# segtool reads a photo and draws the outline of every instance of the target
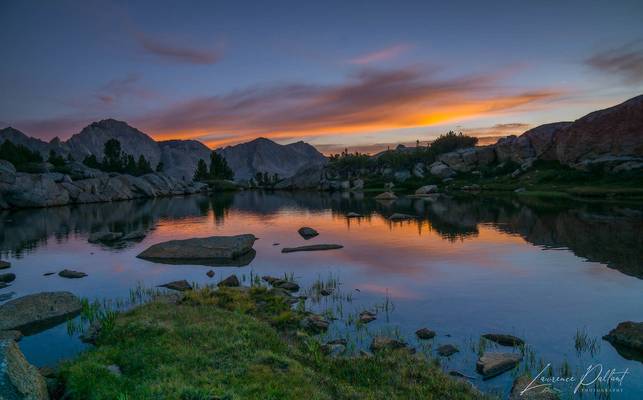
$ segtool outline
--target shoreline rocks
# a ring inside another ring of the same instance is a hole
[[[161,287],[166,288],[171,290],[182,291],[192,290],[192,286],[185,280],[178,280],[180,281],[175,281],[160,285],[157,287]]]
[[[389,191],[390,192],[385,192],[378,195],[374,197],[377,200],[393,200],[397,199],[397,197],[394,193]]]
[[[0,274],[0,283],[5,283],[5,284],[13,282],[16,278],[16,275],[12,273],[6,273],[4,274]]]
[[[638,322],[626,321],[618,324],[618,326],[610,331],[607,335],[603,336],[603,339],[614,345],[628,348],[636,351],[643,355],[643,322]]]
[[[483,379],[489,379],[512,369],[522,360],[522,355],[517,353],[486,352],[477,360],[476,367],[477,372],[483,375]]]
[[[49,396],[46,381],[37,368],[28,363],[26,359],[16,343],[12,340],[0,340],[0,376],[0,395],[4,399],[48,400]]]
[[[11,267],[11,263],[8,263],[10,262],[0,260],[0,270],[7,269]]]
[[[281,253],[288,253],[306,251],[319,251],[339,249],[343,248],[344,246],[336,244],[319,244],[313,245],[302,246],[290,248],[282,248]]]
[[[220,287],[239,287],[240,283],[236,275],[230,275],[230,276],[224,279],[217,284]]]
[[[405,349],[409,347],[405,342],[387,337],[383,336],[375,336],[372,340],[370,347],[370,351],[376,352],[386,350],[392,350]]]
[[[486,339],[494,342],[499,344],[503,346],[507,346],[511,347],[523,345],[525,343],[524,340],[515,336],[507,334],[498,334],[490,333],[488,334],[483,334],[482,337]]]
[[[0,306],[0,330],[19,330],[22,334],[27,335],[33,334],[57,325],[70,317],[77,315],[81,309],[81,303],[78,297],[69,292],[44,292],[25,296],[10,301]]]
[[[437,348],[437,352],[440,356],[445,357],[449,357],[454,354],[460,351],[459,350],[456,346],[450,344],[446,344],[441,346]]]

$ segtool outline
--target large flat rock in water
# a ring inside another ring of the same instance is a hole
[[[39,372],[36,367],[28,363],[16,343],[12,340],[0,340],[0,399],[5,399],[9,400],[16,399],[45,400],[49,399],[46,382]]]
[[[8,302],[0,306],[0,330],[18,330],[25,335],[34,334],[64,322],[68,318],[77,315],[81,309],[81,304],[80,299],[71,293],[67,292],[43,292],[18,298]]]
[[[244,265],[253,259],[254,255],[253,245],[256,239],[255,235],[249,234],[245,234],[234,236],[215,236],[203,238],[196,238],[181,240],[175,240],[159,243],[150,247],[136,257],[153,261],[176,264],[233,265]]]
[[[476,366],[477,372],[483,375],[484,380],[494,377],[514,368],[522,359],[522,355],[517,353],[508,353],[486,352],[478,360]]]

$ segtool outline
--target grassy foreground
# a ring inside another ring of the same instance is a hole
[[[359,356],[330,357],[322,353],[318,340],[299,328],[303,314],[292,310],[286,299],[262,287],[236,289],[228,288],[190,290],[177,304],[157,300],[118,315],[98,337],[97,346],[60,367],[60,376],[68,399],[307,399],[470,399],[479,396],[468,384],[456,381],[444,374],[434,362],[405,351],[385,352],[371,357]],[[118,365],[122,374],[114,374],[107,369],[111,365]]]

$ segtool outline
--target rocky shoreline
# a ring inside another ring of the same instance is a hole
[[[95,203],[191,194],[204,192],[208,190],[207,184],[177,179],[161,173],[150,173],[137,177],[125,174],[106,173],[95,169],[90,168],[79,162],[72,162],[67,166],[68,173],[52,172],[54,167],[45,163],[40,166],[42,172],[34,173],[18,172],[12,164],[5,160],[0,160],[0,209],[52,207],[73,204]]]

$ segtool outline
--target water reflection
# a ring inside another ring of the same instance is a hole
[[[427,199],[401,198],[392,203],[378,202],[362,194],[338,193],[332,194],[312,192],[299,193],[250,191],[238,193],[225,193],[211,197],[201,196],[162,198],[144,201],[132,201],[0,212],[0,251],[3,256],[10,255],[18,258],[51,240],[62,243],[72,235],[85,235],[105,230],[126,233],[138,231],[147,232],[154,230],[162,220],[178,221],[213,216],[215,225],[222,225],[230,212],[266,218],[270,223],[283,222],[287,211],[304,211],[311,214],[329,212],[335,217],[344,218],[348,227],[378,218],[386,218],[394,213],[403,213],[416,217],[410,221],[388,222],[391,228],[416,231],[420,236],[424,230],[429,230],[450,241],[463,241],[479,236],[481,226],[490,226],[503,233],[516,235],[533,244],[548,249],[568,248],[577,255],[590,261],[599,262],[628,275],[643,279],[643,213],[640,208],[615,204],[557,202],[528,199],[489,197],[460,197],[438,196]],[[361,218],[345,218],[348,212],[362,214]],[[128,243],[116,242],[111,245],[122,249]],[[373,235],[372,241],[378,241],[377,235]]]

